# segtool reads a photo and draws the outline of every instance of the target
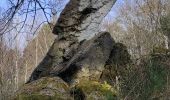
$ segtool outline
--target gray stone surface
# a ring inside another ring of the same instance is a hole
[[[57,23],[56,24],[53,31],[54,34],[58,34],[60,38],[61,37],[67,35],[73,34],[74,35],[79,37],[79,40],[88,39],[98,33],[99,33],[99,26],[102,20],[108,13],[109,12],[116,1],[117,0],[70,0],[70,2],[68,3],[63,11],[60,16]]]
[[[33,72],[30,78],[29,82],[39,79],[39,78],[51,75],[51,73],[54,75],[59,75],[59,76],[64,78],[64,80],[69,80],[69,82],[71,78],[67,79],[66,79],[68,75],[64,74],[64,75],[60,74],[66,72],[71,68],[70,72],[68,72],[71,76],[72,77],[73,73],[79,73],[74,71],[84,71],[93,76],[101,73],[99,72],[94,70],[98,70],[100,71],[103,69],[103,65],[105,61],[109,55],[111,47],[113,43],[113,39],[111,37],[109,33],[104,32],[102,33],[98,32],[99,28],[98,27],[102,20],[110,10],[115,2],[117,0],[70,0],[61,14],[54,28],[53,33],[58,35],[52,46],[48,52],[46,56]],[[96,34],[101,33],[88,41],[84,41],[84,39],[88,40],[89,39],[86,35],[90,36]],[[94,41],[99,41],[99,44],[98,44]],[[87,68],[90,67],[90,70]],[[74,68],[78,68],[79,69],[74,69]],[[82,57],[85,56],[86,58]],[[102,38],[99,37],[101,36]],[[93,73],[94,75],[91,74]]]
[[[75,49],[77,47],[78,43],[75,41],[71,39],[67,39],[69,38],[65,39],[55,39],[55,40],[52,46],[48,52],[45,57],[41,62],[36,68],[33,72],[28,82],[30,82],[38,79],[45,76],[49,76],[50,75],[49,71],[50,72],[52,68],[58,65],[66,60],[68,60],[72,57],[74,52],[76,52]],[[70,54],[71,53],[73,54]]]
[[[54,67],[51,71],[51,74],[58,76],[59,76],[67,82],[70,83],[76,81],[74,80],[78,81],[85,78],[89,80],[98,80],[103,70],[107,60],[108,60],[114,44],[115,44],[114,40],[108,32],[101,32],[90,40],[84,42],[80,45],[78,46],[77,51],[74,55],[69,61],[65,61],[60,64],[59,65]]]
[[[16,95],[13,100],[73,100],[75,99],[70,96],[70,89],[68,85],[68,84],[58,77],[43,77],[43,78],[36,80],[28,84],[25,84],[21,89],[17,91]]]
[[[103,70],[107,60],[108,60],[114,44],[115,44],[114,40],[113,39],[110,34],[111,33],[106,32],[102,32],[100,33],[91,39],[86,41],[86,40],[79,43],[75,43],[70,46],[67,46],[68,41],[65,43],[66,40],[56,42],[50,50],[50,51],[44,59],[34,71],[32,74],[29,82],[36,80],[42,77],[49,76],[58,76],[62,78],[64,80],[69,83],[71,83],[78,79],[79,80],[83,79],[81,78],[92,79],[99,79],[100,76]],[[64,49],[60,49],[65,46],[69,47],[63,51],[62,50]]]

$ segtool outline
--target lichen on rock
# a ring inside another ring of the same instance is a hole
[[[106,83],[101,83],[97,81],[81,81],[80,83],[73,87],[69,86],[69,85],[59,78],[55,77],[56,78],[45,77],[40,79],[25,85],[19,90],[14,100],[94,100],[98,99],[103,100],[117,100],[117,92],[112,86],[105,82]]]
[[[118,93],[112,86],[105,82],[106,83],[101,83],[97,81],[81,81],[81,82],[71,89],[71,94],[75,97],[73,98],[77,98],[76,100],[81,100],[80,98],[82,97],[80,96],[85,96],[83,97],[87,100],[117,100]],[[83,95],[81,93],[82,91],[83,93]],[[75,95],[75,96],[73,95],[74,93]]]
[[[117,0],[70,0],[70,1],[66,6],[64,10],[62,12],[53,30],[53,33],[59,35],[59,37],[67,36],[71,34],[75,36],[80,36],[78,37],[80,40],[87,39],[90,37],[92,38],[95,34],[99,33],[99,26],[103,19],[109,12],[116,1]]]
[[[54,78],[49,77],[45,77],[43,78],[42,78],[33,82],[29,83],[30,84],[25,84],[18,92],[16,97],[15,100],[59,100],[57,99],[64,100],[70,100],[72,99],[69,94],[69,86],[61,79],[57,77],[52,77]]]

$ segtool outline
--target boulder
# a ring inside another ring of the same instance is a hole
[[[63,37],[70,35],[78,36],[79,40],[87,39],[91,38],[100,31],[100,30],[99,26],[103,19],[109,12],[114,4],[115,4],[116,0],[70,0],[69,2],[64,9],[60,15],[60,16],[53,30],[53,33],[58,35],[60,37],[58,38],[65,36]]]
[[[77,48],[78,43],[76,39],[73,39],[75,38],[70,36],[66,38],[59,38],[61,39],[56,38],[53,44],[48,52],[44,58],[40,63],[35,69],[32,74],[28,82],[27,83],[31,82],[38,79],[42,77],[49,76],[50,74],[51,69],[63,62],[70,59],[74,54],[74,53]]]
[[[61,79],[57,77],[44,77],[40,79],[39,79],[28,84],[26,84],[18,91],[14,100],[117,100],[117,98],[118,92],[110,85],[105,82],[106,83],[101,83],[97,81],[81,81],[80,83],[73,87],[71,87]]]
[[[120,43],[115,43],[112,50],[109,58],[107,62],[107,65],[113,65],[113,64],[122,66],[128,64],[132,62],[131,57],[131,56],[128,52],[128,50],[126,46],[124,44]]]
[[[79,81],[82,79],[93,80],[97,80],[100,78],[101,74],[104,69],[105,64],[107,60],[108,60],[114,44],[115,44],[114,40],[108,32],[101,32],[93,38],[91,40],[85,41],[82,43],[80,43],[77,49],[77,51],[71,59],[63,62],[57,66],[56,66],[51,70],[51,74],[55,75],[53,76],[58,76],[60,77],[67,82],[70,83],[77,81]]]
[[[99,79],[101,74],[104,69],[105,64],[107,60],[108,60],[114,44],[115,44],[114,40],[113,39],[110,34],[111,33],[105,32],[101,32],[93,38],[91,39],[86,41],[86,40],[80,42],[69,41],[64,39],[56,40],[52,47],[45,58],[44,59],[34,71],[32,74],[28,83],[32,81],[36,80],[42,77],[49,76],[58,76],[62,78],[65,81],[69,83],[75,82],[73,81],[78,79],[78,80],[82,78],[93,79]]]
[[[104,68],[105,63],[109,57],[114,42],[112,38],[109,33],[105,32],[100,32],[99,34],[99,26],[102,20],[109,12],[114,4],[115,4],[116,0],[70,0],[70,1],[66,6],[62,12],[55,26],[54,25],[53,33],[57,35],[58,35],[52,46],[48,52],[46,56],[34,71],[31,76],[28,82],[28,83],[38,79],[42,77],[49,76],[58,76],[62,78],[65,82],[71,83],[72,79],[79,79],[77,80],[81,79],[76,77],[84,77],[89,78],[89,76],[93,77],[93,79],[99,79],[100,75]],[[90,37],[92,38],[88,38],[88,36]],[[97,34],[96,36],[94,35]]]
[[[70,96],[69,91],[69,86],[61,79],[57,77],[49,78],[51,77],[46,77],[39,79],[28,84],[26,84],[18,91],[16,96],[14,100],[71,100],[74,99]]]
[[[105,65],[105,69],[104,69],[100,78],[101,81],[107,81],[109,84],[114,85],[115,85],[116,81],[118,81],[119,80],[120,82],[120,78],[122,78],[127,74],[130,69],[132,62],[131,57],[127,50],[127,48],[124,44],[120,43],[115,43],[110,54],[110,56]]]
[[[115,43],[113,39],[110,34],[111,33],[105,32],[99,32],[99,26],[102,20],[111,9],[114,4],[117,0],[70,0],[70,1],[62,12],[53,30],[53,33],[58,35],[52,46],[45,57],[42,61],[37,67],[32,74],[28,82],[19,90],[15,99],[18,100],[70,100],[74,99],[79,100],[86,100],[84,99],[90,100],[97,99],[104,100],[108,99],[112,100],[116,99],[116,93],[112,86],[106,83],[108,82],[100,83],[99,80],[102,73],[105,68],[105,66],[109,59]]]

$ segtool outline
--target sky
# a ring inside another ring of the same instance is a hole
[[[117,10],[120,6],[121,5],[123,4],[123,0],[117,0],[117,1],[111,10],[105,18],[105,19],[110,18],[112,19],[110,20],[114,20],[114,19],[117,15],[118,11],[117,13]],[[20,39],[17,39],[21,41],[19,42],[20,44],[21,49],[25,49],[23,47],[27,46],[26,45],[26,39],[23,39],[26,37],[26,33],[25,35],[22,34],[17,37]],[[4,10],[1,11],[5,11],[4,8],[5,10],[8,6],[6,2],[8,1],[6,0],[0,0],[0,8]],[[37,21],[37,23],[42,23],[38,20],[44,21],[42,20],[45,20],[45,18],[41,16],[43,16],[40,12],[37,19],[36,17]],[[30,22],[33,20],[30,18],[29,17],[27,21]],[[70,0],[66,0],[65,5],[68,1]],[[22,19],[23,16],[19,18],[20,19]],[[9,37],[8,35],[7,37]]]
[[[123,4],[123,0],[117,0],[115,4],[110,12],[106,17],[111,16],[114,18],[114,16],[118,15],[115,13],[117,13],[116,10],[118,7],[119,6],[122,4]],[[7,2],[6,4],[7,0],[0,0],[0,8],[4,9],[7,8]],[[68,1],[70,0],[66,0],[66,1],[65,5]]]
[[[1,6],[6,5],[6,0],[0,0],[0,4]]]
[[[6,8],[7,6],[7,2],[6,4],[7,0],[0,0],[0,7],[2,8]],[[112,12],[114,12],[114,8],[115,8],[119,5],[123,3],[123,0],[117,0],[116,4],[113,6]],[[68,2],[68,0],[65,1]]]
[[[117,10],[120,6],[121,5],[123,4],[123,0],[117,0],[115,4],[112,8],[108,15],[106,17],[110,16],[114,18],[117,14]]]

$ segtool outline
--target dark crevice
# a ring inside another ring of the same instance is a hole
[[[95,13],[97,10],[97,8],[96,8],[88,7],[90,8],[85,8],[81,13],[84,15],[89,15],[87,14]]]
[[[72,79],[75,74],[76,73],[80,70],[80,66],[79,66],[76,64],[72,64],[68,67],[69,68],[64,71],[58,74],[58,76],[62,78],[65,82],[70,83]]]
[[[86,100],[86,97],[82,89],[77,87],[73,87],[75,88],[72,88],[70,92],[71,96],[75,97],[74,98],[74,100]]]

